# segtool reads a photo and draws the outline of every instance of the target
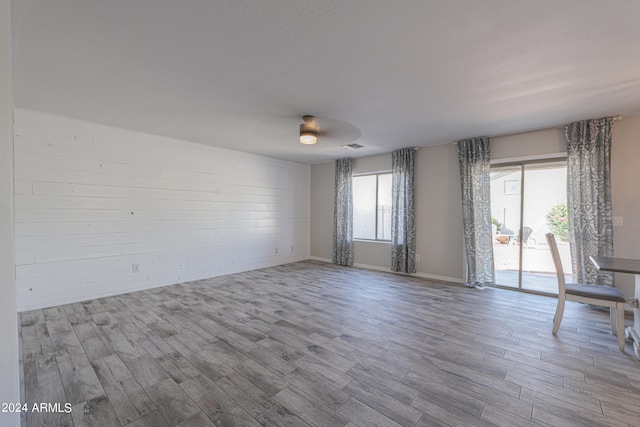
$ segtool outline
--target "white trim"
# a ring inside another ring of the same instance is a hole
[[[396,274],[405,275],[412,277],[418,277],[422,278],[436,281],[462,285],[464,284],[464,280],[460,278],[456,278],[425,273],[418,272],[413,274],[409,274],[398,272],[391,271],[389,267],[384,267],[366,264],[358,263],[353,264],[354,267]],[[319,257],[312,256],[308,258],[312,260],[330,263],[333,263],[330,259]]]
[[[396,273],[392,271],[391,271],[389,267],[384,267],[373,265],[358,263],[354,263],[353,266],[355,267],[372,270],[390,273]],[[403,274],[405,273],[400,273]]]
[[[371,176],[376,176],[375,201],[375,219],[374,229],[375,239],[363,239],[361,240],[389,242],[390,244],[390,240],[382,239],[378,239],[379,215],[379,180],[380,176],[390,175],[392,178],[393,176],[392,170],[387,172],[377,172],[362,174],[352,174],[352,182],[355,178]],[[356,241],[359,239],[355,238],[353,239]]]
[[[172,280],[167,281],[161,284],[151,284],[147,283],[131,286],[125,290],[120,289],[112,290],[108,290],[94,295],[60,299],[61,300],[51,300],[50,303],[43,304],[38,301],[34,303],[23,304],[18,308],[18,313],[77,303],[115,296],[155,289],[193,282],[213,278],[266,268],[270,268],[306,260],[309,259],[303,256],[294,258],[285,262],[279,262],[267,263],[262,266],[249,270],[237,269],[229,270],[219,274],[201,276],[195,275],[176,282]]]
[[[558,153],[554,153],[534,155],[524,156],[520,157],[506,158],[494,159],[490,160],[490,165],[497,165],[505,163],[525,162],[529,161],[542,160],[552,160],[558,158],[567,158],[567,152],[560,152]]]
[[[374,240],[375,239],[370,239],[354,238],[353,240],[354,242],[365,243],[382,243],[386,244],[391,245],[391,240],[382,240],[378,239]]]
[[[352,173],[352,177],[358,177],[374,175],[381,175],[392,174],[392,170],[385,170],[381,171],[366,172],[358,173]]]
[[[307,259],[312,260],[319,261],[328,263],[332,263],[332,260],[327,258],[312,256],[311,256]]]
[[[443,276],[426,273],[417,272],[413,275],[415,276],[423,278],[441,282],[445,282],[460,285],[465,285],[464,279],[460,278],[456,278],[447,276]]]

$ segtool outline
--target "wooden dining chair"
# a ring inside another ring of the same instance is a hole
[[[552,256],[556,271],[558,286],[558,300],[552,332],[555,336],[559,328],[563,317],[564,308],[566,300],[606,307],[610,308],[610,320],[612,324],[612,333],[614,322],[616,326],[615,331],[618,339],[619,349],[624,352],[624,309],[626,300],[620,290],[613,287],[581,284],[565,283],[565,279],[562,265],[554,235],[547,232],[546,237]]]

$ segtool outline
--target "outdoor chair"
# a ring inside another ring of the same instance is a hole
[[[510,240],[515,243],[520,243],[520,242],[525,245],[526,245],[533,231],[532,228],[525,226],[524,228],[523,226],[521,237],[520,236],[520,231],[517,236],[514,237]]]

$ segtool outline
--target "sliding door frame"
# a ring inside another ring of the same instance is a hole
[[[519,219],[518,236],[523,236],[524,210],[524,200],[525,170],[527,165],[549,163],[567,161],[566,153],[556,154],[547,157],[540,157],[518,160],[510,159],[506,161],[495,160],[490,163],[490,170],[495,167],[520,167],[520,210]],[[523,246],[520,242],[518,256],[518,287],[512,287],[495,283],[494,287],[539,295],[552,296],[557,297],[557,294],[535,290],[522,288],[523,262]]]

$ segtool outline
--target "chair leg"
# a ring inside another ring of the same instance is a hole
[[[560,326],[563,317],[563,313],[565,304],[565,299],[563,294],[562,296],[558,296],[558,301],[556,311],[554,318],[554,323],[553,327],[552,332],[555,336]]]
[[[616,314],[616,329],[619,347],[620,351],[624,351],[625,342],[624,333],[624,307],[625,307],[624,303],[617,303],[615,308]],[[614,310],[613,306],[610,310]]]
[[[610,323],[611,331],[612,335],[617,336],[617,309],[614,307],[610,307]]]

